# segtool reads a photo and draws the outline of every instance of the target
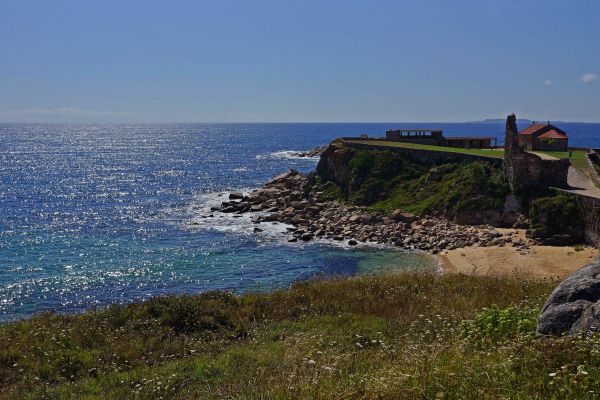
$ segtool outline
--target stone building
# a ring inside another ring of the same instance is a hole
[[[516,194],[527,190],[533,187],[556,187],[561,188],[568,187],[567,181],[568,171],[571,162],[567,159],[545,160],[537,155],[526,151],[520,142],[521,136],[517,129],[515,114],[508,116],[506,124],[504,162],[504,168],[508,183],[512,192]]]
[[[518,133],[518,142],[524,150],[533,151],[568,151],[568,138],[566,132],[549,123],[541,124],[537,124],[534,122],[530,126]]]
[[[386,131],[386,140],[391,141],[412,143],[437,146],[448,147],[473,149],[492,148],[492,140],[495,144],[496,137],[480,136],[450,137],[444,137],[442,129],[427,130],[429,129],[399,129],[397,130],[390,130]]]

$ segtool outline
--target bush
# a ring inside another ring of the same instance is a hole
[[[210,292],[199,296],[176,296],[162,297],[150,300],[147,304],[148,315],[159,320],[161,325],[172,328],[177,333],[218,333],[226,336],[230,334],[237,336],[243,335],[246,330],[242,315],[244,311],[240,306],[238,297],[229,292]]]
[[[463,321],[462,326],[462,336],[476,343],[490,341],[494,342],[510,340],[518,336],[525,336],[532,335],[535,331],[537,318],[540,310],[534,307],[521,307],[513,306],[506,308],[500,308],[497,304],[488,308],[484,308],[474,319]]]
[[[548,235],[561,234],[568,234],[577,239],[581,238],[583,234],[583,218],[574,195],[561,192],[550,192],[549,195],[535,198],[529,201],[529,214],[534,228],[546,231]]]

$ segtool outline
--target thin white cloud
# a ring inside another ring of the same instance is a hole
[[[545,80],[544,83],[545,86],[552,86],[553,82],[554,81],[547,79],[549,80]]]
[[[127,120],[140,117],[140,115],[133,113],[124,111],[104,110],[95,110],[83,109],[75,107],[30,107],[32,108],[10,109],[0,109],[0,119],[9,121],[32,120],[63,120],[67,121],[71,120],[75,121],[86,120]]]
[[[587,73],[582,76],[582,82],[586,84],[592,84],[596,82],[600,79],[600,77],[598,74],[594,73]]]

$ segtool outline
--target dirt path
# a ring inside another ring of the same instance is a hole
[[[571,188],[566,190],[566,191],[573,193],[591,197],[600,198],[600,189],[595,185],[591,179],[586,173],[571,166],[568,173],[568,183]]]
[[[563,189],[565,191],[590,197],[599,198],[600,200],[600,189],[595,185],[590,176],[585,172],[570,165],[568,173],[567,182],[570,187],[569,189]],[[541,158],[547,160],[556,160],[557,158],[553,156],[539,152],[531,152]]]

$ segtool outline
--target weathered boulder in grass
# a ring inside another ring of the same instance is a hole
[[[556,288],[544,305],[539,319],[537,331],[541,334],[550,335],[574,334],[588,332],[600,332],[600,257],[590,264],[573,273]]]

